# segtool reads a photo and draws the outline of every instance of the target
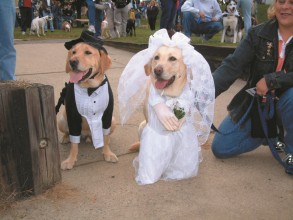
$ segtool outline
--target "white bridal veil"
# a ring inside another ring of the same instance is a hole
[[[208,137],[214,114],[214,105],[215,97],[214,84],[209,65],[202,55],[195,50],[193,46],[189,44],[190,39],[180,32],[176,32],[170,39],[166,29],[161,29],[150,36],[148,48],[139,52],[132,57],[126,66],[119,80],[118,91],[118,96],[120,116],[122,125],[125,123],[138,107],[142,105],[145,98],[147,86],[150,79],[145,73],[144,67],[152,58],[157,49],[162,46],[177,47],[182,50],[183,58],[187,71],[188,84],[192,95],[193,104],[189,111],[192,117],[190,117],[195,128],[198,139],[200,144],[205,143]]]

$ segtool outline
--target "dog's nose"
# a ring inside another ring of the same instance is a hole
[[[78,62],[79,64],[78,60],[72,60],[68,61],[70,62],[70,67],[71,65],[72,70],[77,70],[78,68]]]
[[[163,72],[163,68],[160,64],[159,66],[155,67],[154,72],[156,76],[160,76]]]

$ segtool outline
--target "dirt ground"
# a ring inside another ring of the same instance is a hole
[[[137,153],[129,153],[128,148],[137,138],[137,128],[143,117],[142,112],[136,112],[125,126],[118,125],[111,139],[111,148],[119,156],[119,162],[115,164],[105,162],[102,157],[101,150],[94,150],[91,144],[81,143],[77,165],[71,171],[62,171],[62,181],[43,194],[35,196],[13,203],[0,213],[0,220],[24,219],[33,220],[49,220],[86,219],[90,220],[105,219],[171,219],[205,219],[221,219],[225,220],[234,219],[273,219],[291,220],[293,215],[292,203],[293,193],[293,177],[286,174],[281,166],[273,158],[268,148],[264,145],[252,152],[226,160],[220,160],[215,158],[210,150],[210,144],[213,134],[202,148],[203,160],[197,177],[185,180],[170,182],[160,181],[154,184],[143,186],[137,185],[134,179],[134,169],[131,164]],[[20,42],[16,44],[17,56],[17,66],[16,71],[17,79],[26,80],[37,82],[54,86],[55,100],[59,99],[59,94],[67,78],[64,68],[67,51],[63,47],[63,42],[32,44]],[[109,54],[113,60],[112,68],[107,72],[114,94],[115,100],[114,115],[119,122],[119,117],[116,90],[120,74],[133,53],[116,49],[112,47],[107,47]],[[234,94],[242,87],[244,82],[239,80],[225,93],[216,99],[215,116],[215,123],[217,126],[226,114],[226,105]],[[59,144],[61,160],[65,159],[69,150],[69,145]]]

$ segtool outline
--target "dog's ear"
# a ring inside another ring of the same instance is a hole
[[[151,73],[151,63],[150,62],[148,63],[144,66],[145,72],[145,73],[148,77]]]
[[[66,64],[66,68],[65,69],[66,73],[70,72],[71,68],[70,67],[69,61],[70,61],[71,54],[71,50],[69,50],[67,55]]]
[[[112,64],[112,61],[108,54],[107,55],[104,51],[100,51],[100,56],[101,54],[100,61],[100,72],[103,73],[107,70],[109,69]]]

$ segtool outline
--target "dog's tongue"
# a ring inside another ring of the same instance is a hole
[[[74,73],[70,73],[70,82],[73,83],[78,83],[82,78],[85,72],[72,72]]]
[[[158,80],[155,82],[155,86],[156,88],[161,90],[165,88],[168,82],[168,80]]]

